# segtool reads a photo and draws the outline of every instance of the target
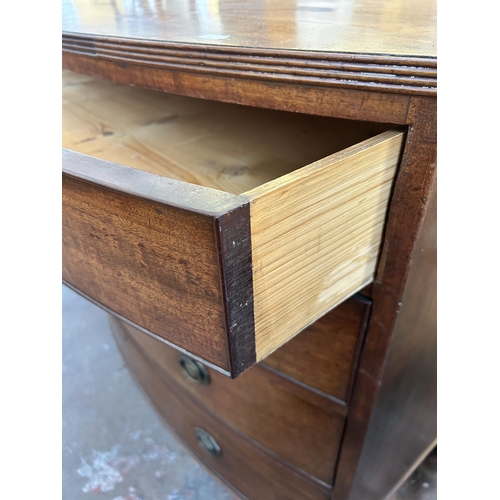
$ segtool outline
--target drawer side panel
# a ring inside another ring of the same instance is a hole
[[[400,155],[404,133],[395,131],[389,131],[246,193],[251,199],[250,209],[251,219],[256,350],[257,361],[261,360],[321,316],[372,281],[378,258],[389,199]]]

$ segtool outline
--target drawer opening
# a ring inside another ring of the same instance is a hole
[[[118,164],[174,179],[239,195],[309,164],[392,128],[388,125],[344,120],[209,101],[123,85],[64,70],[63,75],[63,147]]]
[[[358,122],[208,101],[113,83],[68,71],[63,71],[63,277],[68,284],[129,323],[233,377],[264,358],[320,318],[374,280],[390,198],[404,142],[404,131],[389,124]]]

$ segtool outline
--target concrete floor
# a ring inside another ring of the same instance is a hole
[[[124,365],[110,332],[106,313],[66,287],[63,287],[63,456],[63,500],[237,500],[235,496],[217,482],[188,454],[177,440],[165,427],[139,391]],[[436,458],[430,457],[403,486],[392,500],[436,500]]]

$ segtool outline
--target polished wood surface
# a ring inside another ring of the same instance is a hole
[[[63,67],[81,73],[107,79],[119,83],[199,98],[279,110],[355,120],[377,121],[383,123],[406,124],[411,94],[397,93],[387,93],[382,89],[377,90],[371,85],[364,89],[354,88],[345,88],[341,85],[320,86],[316,79],[305,86],[288,81],[278,82],[240,77],[232,77],[228,82],[228,77],[217,74],[201,74],[162,67],[150,67],[132,62],[122,62],[83,55],[65,50],[62,55]]]
[[[171,379],[167,377],[161,377],[151,366],[139,349],[135,346],[117,321],[112,317],[111,322],[115,339],[126,363],[153,405],[162,417],[211,471],[219,476],[249,500],[326,500],[329,496],[329,489],[309,480],[300,472],[273,458],[267,450],[228,426],[210,412],[202,408]],[[207,432],[215,439],[221,450],[220,456],[212,456],[200,447],[194,430],[198,427]]]
[[[63,38],[63,50],[77,59],[90,57],[99,60],[116,62],[124,69],[133,73],[133,65],[137,64],[162,72],[170,70],[201,75],[205,77],[214,76],[235,79],[257,79],[274,84],[283,83],[361,90],[374,90],[399,94],[436,95],[436,60],[429,58],[401,57],[345,53],[294,51],[280,51],[277,55],[275,50],[215,47],[193,45],[187,46],[170,42],[151,42],[143,40],[121,39],[117,42],[114,38],[97,36],[65,34]]]
[[[361,122],[353,123],[313,116],[279,112],[194,99],[117,84],[68,71],[63,71],[62,88],[63,147],[119,164],[175,179],[236,194],[245,192],[371,137],[387,128],[381,125]]]
[[[219,258],[212,219],[166,206],[147,199],[140,199],[63,175],[63,278],[72,286],[118,314],[151,331],[163,335],[166,339],[229,372],[228,344],[225,332],[225,317],[219,275]],[[191,239],[185,239],[186,232],[191,234]]]
[[[144,0],[133,0],[129,2],[105,0],[98,2],[87,0],[63,0],[63,32],[107,36],[117,38],[140,39],[177,42],[210,46],[239,47],[334,52],[436,57],[436,5],[432,0],[402,0],[343,0],[334,4],[312,0],[261,2],[247,0],[231,1],[227,0],[192,2],[181,0],[151,3]]]
[[[208,369],[209,384],[199,384],[188,378],[181,367],[178,352],[126,324],[121,324],[134,343],[140,346],[149,362],[149,366],[158,373],[173,379],[182,388],[212,413],[279,456],[280,458],[329,485],[332,481],[340,440],[344,426],[345,407],[333,400],[319,395],[257,364],[234,380]]]
[[[434,0],[396,0],[344,0],[334,5],[306,0],[297,3],[287,0],[263,3],[245,0],[234,3],[224,0],[191,3],[184,0],[151,4],[138,0],[123,4],[111,0],[95,3],[85,0],[66,0],[63,4],[63,51],[78,60],[85,58],[118,63],[130,77],[141,70],[133,66],[146,67],[156,70],[146,86],[158,85],[163,90],[169,90],[157,82],[158,72],[175,71],[176,75],[197,74],[202,76],[265,81],[273,84],[282,83],[362,90],[375,90],[399,94],[436,95],[436,12]]]
[[[363,339],[371,305],[369,301],[359,296],[354,296],[328,313],[265,359],[262,364],[287,375],[324,393],[346,402],[348,401],[352,377],[356,366],[359,348]]]
[[[251,222],[256,356],[259,362],[296,334],[344,300],[369,284],[373,279],[378,259],[390,196],[400,157],[404,134],[396,131],[389,131],[248,192],[250,199],[250,218]]]
[[[112,313],[144,330],[165,340],[233,376],[255,363],[255,346],[249,212],[247,198],[154,175],[63,149],[63,278],[69,286]],[[178,322],[188,310],[193,317],[185,322]],[[133,294],[140,294],[139,300],[132,300]]]

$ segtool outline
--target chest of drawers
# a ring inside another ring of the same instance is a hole
[[[134,375],[164,419],[210,468],[246,498],[383,499],[393,491],[435,444],[435,245],[436,61],[434,47],[434,5],[408,4],[400,11],[391,3],[345,2],[335,8],[315,2],[235,5],[222,2],[191,5],[180,1],[167,5],[89,3],[79,0],[63,4],[63,278],[68,285],[110,312],[117,344]]]

